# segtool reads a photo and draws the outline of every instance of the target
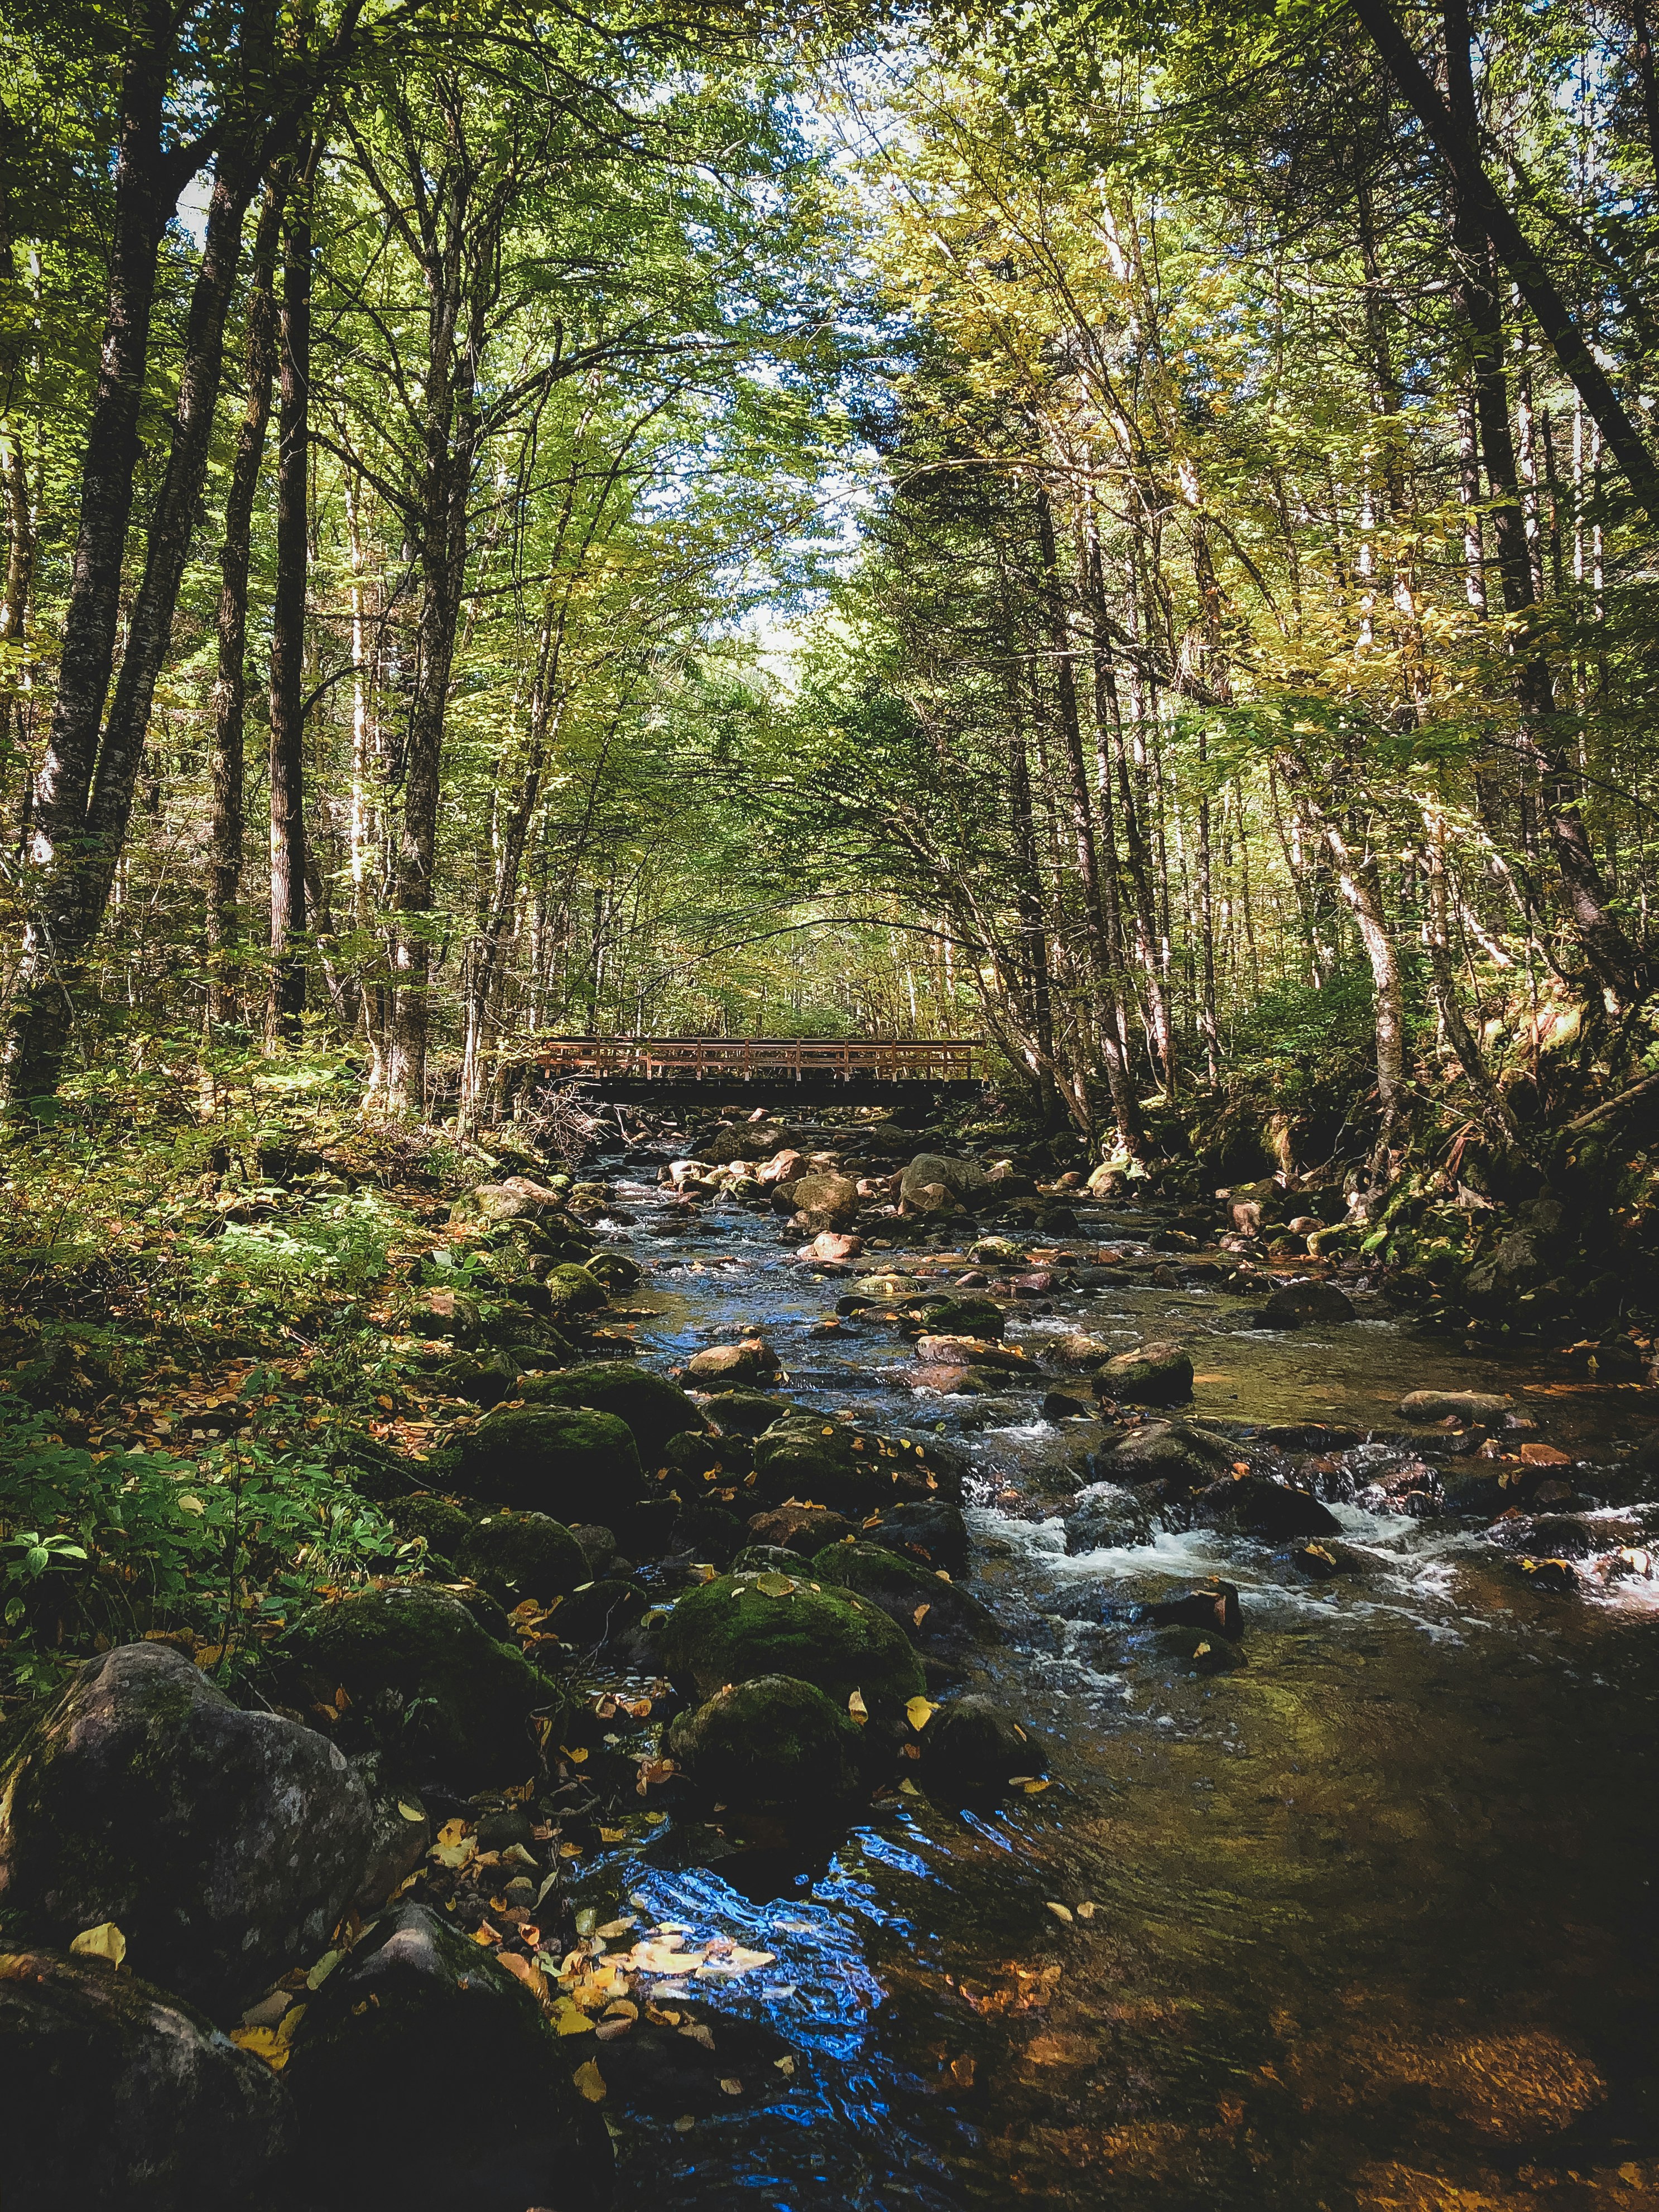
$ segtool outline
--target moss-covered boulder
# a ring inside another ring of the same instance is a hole
[[[812,1589],[805,1579],[770,1573],[756,1577],[721,1577],[679,1599],[661,1632],[664,1666],[678,1686],[703,1700],[728,1686],[767,1674],[783,1674],[814,1684],[842,1709],[857,1691],[871,1717],[894,1721],[909,1698],[923,1692],[926,1681],[919,1658],[906,1638],[873,1601],[844,1588]]]
[[[1039,1778],[1047,1771],[1048,1761],[1041,1742],[1020,1721],[989,1697],[969,1693],[940,1708],[928,1719],[921,1734],[919,1774],[927,1793],[945,1803],[1002,1794],[1023,1780]]]
[[[1005,1640],[1000,1623],[980,1601],[939,1574],[874,1542],[861,1541],[825,1547],[810,1562],[813,1577],[855,1591],[878,1605],[921,1651],[941,1659],[956,1662]]]
[[[567,1524],[581,1519],[613,1522],[646,1494],[646,1481],[633,1433],[621,1417],[600,1411],[539,1404],[510,1404],[489,1413],[430,1463],[449,1486],[472,1498],[548,1514]]]
[[[390,1768],[418,1782],[428,1778],[464,1792],[524,1781],[539,1764],[530,1716],[558,1702],[560,1694],[517,1650],[491,1638],[457,1599],[441,1590],[412,1585],[354,1592],[301,1618],[283,1640],[283,1656],[318,1700],[335,1709],[335,1739],[349,1750],[381,1751]]]
[[[790,1416],[794,1410],[787,1400],[748,1389],[736,1389],[720,1393],[717,1403],[710,1409],[723,1436],[733,1434],[752,1438]]]
[[[860,1203],[856,1183],[846,1176],[832,1172],[809,1174],[789,1187],[789,1196],[795,1201],[796,1218],[805,1227],[817,1232],[850,1229],[857,1217]]]
[[[555,1321],[562,1321],[599,1310],[609,1302],[609,1293],[604,1283],[584,1265],[562,1261],[550,1267],[542,1280],[547,1310]]]
[[[938,1498],[922,1502],[905,1503],[883,1508],[873,1525],[866,1522],[865,1531],[867,1539],[931,1569],[943,1568],[955,1578],[963,1578],[969,1571],[969,1540],[965,1520],[959,1507]]]
[[[444,1360],[431,1370],[431,1381],[440,1392],[489,1410],[514,1394],[520,1375],[517,1362],[501,1352],[478,1353],[461,1352]]]
[[[624,1361],[588,1363],[525,1378],[519,1393],[526,1404],[570,1409],[585,1407],[617,1417],[628,1425],[646,1466],[659,1465],[663,1447],[672,1436],[704,1430],[704,1417],[683,1390],[664,1376]]]
[[[1323,1537],[1340,1534],[1340,1524],[1328,1508],[1307,1492],[1255,1474],[1218,1481],[1195,1494],[1191,1502],[1192,1517],[1200,1524],[1249,1534],[1271,1543],[1297,1537]]]
[[[781,1502],[790,1498],[861,1516],[894,1504],[958,1494],[959,1479],[954,1462],[939,1449],[806,1413],[798,1413],[776,1424],[755,1441],[756,1491],[764,1501]]]
[[[1237,1460],[1237,1448],[1228,1437],[1194,1424],[1181,1421],[1156,1421],[1128,1430],[1104,1445],[1091,1463],[1092,1474],[1134,1488],[1159,1485],[1167,1496],[1206,1486]]]
[[[849,1805],[866,1791],[860,1771],[865,1739],[844,1705],[833,1703],[821,1688],[798,1678],[767,1674],[723,1690],[672,1723],[667,1747],[677,1765],[685,1769],[696,1792],[710,1807],[734,1812],[796,1812]]]
[[[567,1526],[547,1515],[497,1507],[482,1510],[475,1504],[426,1492],[397,1503],[389,1516],[403,1534],[424,1537],[431,1553],[446,1561],[509,1607],[528,1599],[545,1603],[588,1580],[590,1570],[583,1549]]]

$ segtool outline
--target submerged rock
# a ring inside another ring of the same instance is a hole
[[[1040,1778],[1047,1772],[1048,1761],[1040,1740],[994,1699],[980,1694],[965,1694],[935,1711],[922,1730],[918,1773],[928,1795],[945,1803],[1002,1792],[1018,1781]]]
[[[1159,1655],[1164,1661],[1186,1662],[1194,1672],[1207,1674],[1234,1671],[1248,1664],[1243,1648],[1216,1630],[1178,1625],[1158,1629],[1154,1641]]]
[[[242,1712],[178,1651],[159,1644],[123,1645],[85,1662],[25,1738],[0,1784],[0,1902],[9,1918],[58,1944],[106,1921],[122,1929],[133,1971],[210,2008],[239,2008],[289,1966],[314,1958],[362,1882],[374,1826],[368,1794],[341,1750],[319,1732],[272,1712]]]
[[[681,1597],[660,1632],[664,1665],[676,1686],[706,1700],[727,1686],[778,1674],[812,1683],[842,1708],[858,1692],[869,1715],[890,1720],[926,1686],[920,1660],[906,1638],[874,1602],[845,1588],[811,1589],[804,1578],[768,1575],[754,1578],[722,1577]]]
[[[722,1690],[696,1708],[678,1717],[669,1729],[668,1750],[678,1765],[686,1767],[700,1796],[719,1808],[743,1811],[797,1811],[848,1805],[866,1790],[861,1775],[864,1735],[843,1704],[832,1703],[823,1689],[798,1677],[768,1673]]]
[[[20,1950],[0,1955],[0,2113],[5,2123],[3,2202],[17,2212],[174,2212],[219,2203],[246,2212],[292,2203],[296,2128],[289,2091],[275,2072],[182,2002],[129,1972],[49,1950]]]
[[[1285,1330],[1346,1323],[1355,1319],[1355,1310],[1350,1299],[1339,1287],[1328,1282],[1310,1281],[1289,1284],[1276,1291],[1253,1319],[1253,1326],[1261,1329]]]
[[[1434,1423],[1451,1418],[1476,1425],[1500,1421],[1514,1403],[1510,1395],[1473,1391],[1450,1392],[1425,1390],[1411,1393],[1400,1402],[1399,1412],[1403,1418],[1414,1422]]]
[[[1364,1572],[1364,1561],[1348,1547],[1330,1538],[1291,1547],[1285,1554],[1286,1563],[1313,1580],[1328,1580],[1340,1575],[1354,1575]]]
[[[534,1996],[465,1935],[424,1905],[404,1905],[369,1929],[312,1999],[286,2075],[305,2130],[309,2179],[330,2208],[392,2203],[410,2212],[449,2212],[459,2205],[484,2212],[521,2212],[526,2205],[557,2205],[562,2212],[594,2212],[607,2201],[612,2154],[600,2114],[574,2089],[572,2047],[544,2022]]]
[[[428,1776],[463,1792],[522,1781],[536,1771],[539,1761],[529,1724],[532,1712],[559,1702],[559,1692],[515,1650],[493,1639],[458,1599],[441,1590],[415,1585],[354,1592],[302,1619],[285,1638],[285,1654],[325,1701],[345,1691],[335,1734],[347,1747],[382,1752],[390,1767],[417,1781]]]
[[[1073,1556],[1101,1549],[1138,1547],[1152,1542],[1154,1533],[1152,1514],[1142,1500],[1116,1485],[1095,1485],[1079,1493],[1064,1519],[1066,1553]]]

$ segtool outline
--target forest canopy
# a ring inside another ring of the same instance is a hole
[[[205,1097],[306,1054],[335,1054],[372,1111],[489,1121],[528,1040],[553,1032],[984,1035],[1012,1094],[1130,1156],[1188,1097],[1330,1091],[1382,1165],[1420,1116],[1512,1152],[1542,1115],[1648,1079],[1656,490],[1651,280],[1659,94],[1644,4],[1499,6],[947,7],[935,15],[685,9],[270,5],[15,9],[3,82],[0,464],[8,556],[0,621],[8,1095],[26,1115],[137,1067]]]

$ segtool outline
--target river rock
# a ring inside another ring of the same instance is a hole
[[[1091,1472],[1134,1487],[1159,1483],[1170,1490],[1189,1490],[1210,1483],[1220,1470],[1232,1467],[1237,1450],[1230,1438],[1198,1425],[1182,1421],[1148,1422],[1105,1445],[1091,1459]]]
[[[768,1383],[781,1372],[781,1364],[771,1348],[757,1339],[750,1338],[738,1343],[713,1346],[691,1357],[685,1371],[694,1386],[705,1391],[719,1392],[729,1389],[751,1389]]]
[[[733,1434],[753,1438],[794,1413],[792,1404],[783,1398],[749,1389],[734,1389],[720,1393],[716,1402],[710,1409],[720,1431],[722,1443]]]
[[[1510,1395],[1472,1391],[1453,1392],[1424,1390],[1409,1394],[1400,1402],[1399,1412],[1405,1419],[1423,1423],[1435,1423],[1449,1419],[1482,1425],[1500,1422],[1514,1403]]]
[[[866,1791],[860,1775],[865,1737],[843,1704],[833,1703],[820,1687],[798,1678],[770,1673],[723,1689],[706,1702],[678,1717],[669,1730],[667,1748],[678,1765],[686,1768],[700,1797],[722,1808],[741,1812],[797,1812],[850,1804]]]
[[[444,1360],[431,1370],[431,1378],[435,1388],[446,1396],[457,1398],[487,1410],[516,1394],[519,1375],[516,1361],[499,1351],[479,1354],[462,1353]]]
[[[747,1524],[747,1532],[753,1545],[781,1549],[805,1559],[826,1545],[838,1543],[854,1533],[851,1521],[822,1506],[787,1504],[753,1516]]]
[[[681,1504],[671,1526],[668,1540],[669,1556],[713,1565],[725,1570],[737,1551],[747,1542],[745,1522],[726,1506],[714,1502],[695,1501]]]
[[[802,1571],[807,1554],[773,1543],[752,1542],[744,1546],[733,1558],[729,1571],[734,1576],[757,1575],[773,1572],[798,1575]]]
[[[753,1449],[756,1486],[764,1502],[793,1500],[818,1504],[860,1516],[896,1503],[960,1494],[960,1472],[940,1448],[915,1446],[910,1442],[799,1412],[757,1437]]]
[[[1322,1539],[1339,1533],[1340,1524],[1324,1505],[1308,1493],[1256,1474],[1224,1480],[1197,1493],[1191,1500],[1192,1517],[1201,1525],[1235,1530],[1272,1543],[1304,1535]]]
[[[918,1774],[929,1796],[946,1803],[1004,1793],[1013,1782],[1040,1778],[1048,1771],[1048,1759],[1040,1740],[1002,1705],[989,1697],[970,1692],[942,1706],[929,1717],[921,1735]]]
[[[608,2200],[612,2158],[602,2118],[572,2086],[576,2058],[544,2020],[534,1996],[459,1929],[422,1905],[404,1905],[369,1929],[312,1998],[285,2076],[305,2130],[309,2181],[330,2209],[393,2204],[402,2212],[523,2212],[526,2206],[557,2206],[560,2212],[597,2212]]]
[[[1095,1388],[1100,1395],[1131,1402],[1164,1404],[1191,1398],[1194,1377],[1193,1363],[1183,1347],[1159,1340],[1115,1356],[1095,1371]]]
[[[764,2020],[676,1998],[670,2007],[675,2023],[645,2018],[602,2048],[607,2112],[618,2110],[675,2119],[714,2113],[727,2115],[745,2104],[775,2100],[782,2080],[779,2063],[790,2058],[787,2046]],[[682,2032],[689,2027],[700,2031],[695,2037]]]
[[[587,1273],[611,1294],[635,1287],[643,1279],[644,1269],[629,1255],[615,1249],[606,1249],[595,1254],[585,1262]]]
[[[1152,1515],[1143,1502],[1129,1492],[1111,1484],[1095,1485],[1079,1493],[1064,1518],[1066,1553],[1076,1556],[1099,1549],[1134,1548],[1152,1543],[1154,1534]]]
[[[1235,1644],[1242,1638],[1244,1623],[1236,1584],[1217,1580],[1199,1589],[1156,1600],[1148,1606],[1146,1616],[1156,1627],[1187,1627],[1217,1633]]]
[[[167,2212],[220,2204],[249,2212],[293,2203],[295,2123],[288,2090],[276,2073],[179,2000],[131,1972],[50,1950],[17,1950],[0,1956],[0,2118],[5,2128],[3,2194],[8,2212]]]
[[[925,1309],[926,1328],[929,1340],[957,1339],[995,1340],[1003,1337],[1006,1323],[1003,1310],[991,1300],[969,1297],[942,1298],[929,1302]]]
[[[480,1184],[451,1206],[451,1220],[480,1220],[486,1223],[501,1223],[521,1219],[539,1220],[563,1211],[564,1200],[562,1193],[524,1176],[511,1176],[496,1184]]]
[[[846,1707],[854,1692],[860,1692],[870,1716],[891,1722],[926,1686],[921,1662],[907,1638],[872,1601],[843,1588],[811,1589],[800,1578],[764,1576],[754,1579],[720,1577],[679,1599],[661,1632],[664,1666],[678,1688],[707,1700],[728,1685],[778,1674],[816,1684],[837,1706]]]
[[[585,1408],[618,1418],[628,1425],[645,1465],[659,1465],[663,1447],[675,1435],[703,1430],[704,1417],[683,1390],[663,1376],[626,1362],[596,1362],[525,1379],[518,1393],[529,1404],[569,1410]]]
[[[1289,1284],[1277,1290],[1253,1317],[1252,1325],[1261,1329],[1283,1330],[1339,1324],[1353,1321],[1356,1311],[1346,1293],[1334,1285],[1328,1282],[1308,1281]]]
[[[568,1526],[573,1521],[598,1519],[616,1526],[646,1493],[647,1486],[634,1436],[624,1421],[612,1413],[541,1404],[506,1406],[491,1412],[427,1463],[429,1471],[450,1488],[478,1501],[546,1514]]]
[[[810,1244],[801,1249],[797,1256],[805,1261],[837,1266],[852,1261],[862,1255],[863,1240],[855,1235],[825,1230],[819,1232]]]
[[[529,1599],[546,1604],[589,1578],[591,1570],[581,1546],[568,1527],[546,1515],[499,1507],[481,1510],[477,1505],[423,1492],[388,1505],[388,1516],[403,1535],[424,1537],[430,1552],[448,1561],[461,1575],[473,1580],[508,1608]]]
[[[121,1927],[133,1970],[210,2008],[237,2008],[289,1966],[314,1958],[360,1885],[370,1849],[374,1821],[367,1792],[341,1751],[320,1733],[275,1713],[241,1711],[180,1653],[161,1644],[125,1644],[86,1662],[27,1735],[0,1783],[0,1901],[9,1918],[58,1944],[106,1921]]]
[[[924,1364],[932,1367],[963,1365],[1004,1374],[1029,1376],[1033,1389],[1039,1386],[1045,1378],[1021,1348],[970,1337],[925,1334],[917,1340],[916,1352]]]
[[[416,1782],[429,1778],[463,1792],[523,1782],[539,1764],[530,1726],[532,1712],[559,1704],[559,1693],[517,1650],[493,1639],[454,1596],[428,1586],[410,1585],[353,1592],[301,1618],[284,1641],[285,1656],[325,1704],[346,1692],[334,1734],[346,1748],[383,1752],[389,1767]]]
[[[939,1574],[877,1543],[863,1540],[828,1546],[811,1559],[811,1571],[815,1577],[860,1593],[878,1605],[920,1650],[933,1657],[956,1662],[1006,1639],[999,1621],[980,1601]]]
[[[450,1288],[437,1288],[425,1292],[421,1309],[411,1319],[415,1334],[447,1339],[461,1350],[475,1347],[479,1340],[482,1324],[477,1301]]]
[[[805,1176],[789,1187],[789,1195],[794,1201],[794,1214],[801,1225],[816,1232],[848,1230],[857,1218],[860,1200],[856,1183],[849,1176],[826,1171]]]
[[[1025,1248],[1013,1239],[1000,1235],[979,1238],[969,1247],[969,1257],[976,1261],[999,1267],[1011,1267],[1022,1264],[1028,1256]]]
[[[989,1178],[978,1162],[941,1154],[921,1153],[915,1156],[900,1175],[899,1196],[902,1212],[927,1213],[948,1211],[970,1205],[986,1193]]]
[[[1237,1670],[1248,1663],[1242,1647],[1213,1629],[1176,1625],[1158,1630],[1154,1641],[1161,1659],[1187,1663],[1194,1673],[1212,1674]]]
[[[942,1501],[934,1500],[887,1506],[865,1524],[864,1534],[889,1549],[915,1559],[931,1569],[943,1568],[954,1577],[965,1577],[969,1569],[969,1538],[965,1520],[959,1507]]]
[[[1312,1580],[1323,1581],[1341,1575],[1357,1575],[1364,1572],[1364,1562],[1348,1547],[1329,1537],[1292,1547],[1284,1554],[1287,1564]]]
[[[1522,1556],[1514,1560],[1514,1569],[1533,1589],[1550,1595],[1570,1595],[1577,1594],[1581,1586],[1579,1573],[1571,1562],[1565,1559]]]
[[[1113,1345],[1085,1333],[1072,1333],[1054,1340],[1045,1351],[1045,1362],[1065,1373],[1090,1374],[1107,1365],[1116,1355]]]

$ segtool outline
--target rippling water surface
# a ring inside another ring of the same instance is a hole
[[[794,1261],[771,1221],[724,1206],[661,1237],[653,1180],[617,1190],[647,1277],[635,1299],[641,1357],[660,1366],[757,1325],[787,1364],[790,1396],[902,1434],[950,1433],[974,1458],[976,1586],[1011,1630],[985,1683],[1049,1740],[1053,1786],[989,1814],[947,1813],[916,1796],[793,1859],[735,1850],[702,1829],[605,1863],[591,1895],[767,1950],[776,1963],[720,1993],[723,2007],[767,2015],[796,2056],[775,2096],[688,2126],[617,2121],[623,2208],[1011,2206],[1474,2212],[1659,2207],[1655,1911],[1659,1618],[1651,1583],[1569,1600],[1540,1595],[1479,1538],[1343,1504],[1334,1509],[1369,1567],[1362,1579],[1308,1586],[1255,1544],[1203,1531],[1068,1559],[1060,1523],[1035,1504],[1044,1465],[1075,1453],[1083,1428],[1041,1421],[1029,1396],[992,1411],[912,1391],[907,1347],[878,1328],[812,1339],[842,1287]],[[1422,1387],[1508,1389],[1551,1442],[1600,1459],[1650,1425],[1650,1392],[1595,1389],[1407,1335],[1384,1319],[1280,1337],[1243,1330],[1235,1299],[1116,1284],[1063,1295],[1010,1328],[1029,1341],[1057,1328],[1185,1336],[1198,1365],[1195,1415],[1237,1422],[1336,1421],[1397,1439],[1400,1397]],[[1148,1571],[1236,1581],[1244,1607],[1246,1668],[1208,1679],[1171,1669],[1143,1638],[1100,1621],[1101,1601]],[[1074,1255],[1149,1233],[1157,1214],[1085,1215]],[[1359,1480],[1397,1442],[1342,1455]]]

